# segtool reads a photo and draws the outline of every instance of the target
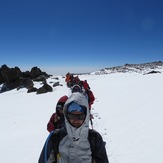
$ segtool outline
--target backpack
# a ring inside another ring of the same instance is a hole
[[[88,80],[83,80],[85,81],[80,81],[80,83],[83,87],[85,90],[90,89],[91,89],[87,81]]]

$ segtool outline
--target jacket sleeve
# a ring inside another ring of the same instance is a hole
[[[94,152],[96,153],[94,155],[95,163],[109,163],[109,160],[108,159],[106,150],[105,145],[106,144],[103,140],[101,135],[97,132],[96,133],[96,147]]]
[[[48,137],[45,143],[39,158],[38,163],[48,163],[46,162],[51,163],[55,163],[55,156],[53,146],[54,146],[53,143],[53,139],[52,135],[53,137],[53,132],[51,132]]]

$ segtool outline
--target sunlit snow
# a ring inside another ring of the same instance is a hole
[[[92,113],[94,117],[93,122],[93,128],[98,131],[106,142],[106,147],[108,156],[110,163],[163,163],[163,91],[163,72],[160,74],[152,74],[146,75],[135,73],[119,73],[104,75],[81,75],[78,77],[82,80],[87,80],[96,98],[92,108]],[[70,93],[62,76],[59,76],[59,82],[64,86],[53,87],[53,92],[44,94],[36,95],[36,93],[27,93],[27,89],[23,88],[18,91],[16,89],[0,94],[0,127],[1,131],[0,138],[0,154],[2,163],[37,163],[39,156],[45,141],[49,133],[46,129],[46,127],[51,115],[55,111],[55,106],[59,98],[64,95],[69,95]],[[55,82],[56,81],[53,77],[47,80],[48,84],[52,85],[51,81]],[[39,82],[35,83],[36,88],[41,86]]]

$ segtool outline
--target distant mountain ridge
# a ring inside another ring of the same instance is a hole
[[[102,69],[98,71],[92,72],[91,74],[99,75],[102,74],[120,73],[132,72],[139,73],[149,73],[151,71],[158,71],[160,68],[160,70],[162,69],[163,71],[163,62],[161,61],[157,61],[159,62],[153,62],[138,64],[126,64],[122,66],[118,66],[107,68]]]

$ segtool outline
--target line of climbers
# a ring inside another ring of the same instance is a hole
[[[90,87],[87,81],[88,80],[80,80],[78,76],[74,76],[74,75],[68,72],[66,75],[65,82],[67,83],[67,87],[72,89],[72,92],[77,91],[78,91],[86,95],[88,99],[90,109],[91,109],[91,105],[92,105],[95,99],[93,92],[92,92]]]
[[[68,87],[71,89],[71,93],[79,92],[86,96],[86,97],[88,100],[89,108],[91,112],[91,107],[94,102],[95,98],[93,92],[89,89],[91,89],[89,85],[86,80],[83,81],[78,78],[78,76],[75,77],[69,73],[67,73],[65,81],[69,83],[71,83],[71,87]],[[65,103],[68,98],[68,96],[67,95],[63,95],[58,101],[56,105],[56,108],[55,113],[53,113],[47,125],[47,130],[50,132],[56,129],[60,128],[64,126],[64,122],[63,107]],[[72,84],[71,80],[67,80],[67,76],[68,77],[71,76],[72,81],[77,81],[72,83],[74,84]],[[90,113],[90,118],[93,119],[92,113],[91,115]],[[74,77],[77,80],[73,80]],[[69,85],[68,83],[67,86]],[[91,121],[92,123],[92,120]]]
[[[58,101],[56,105],[56,112],[52,114],[49,121],[47,125],[47,129],[50,133],[45,143],[39,158],[39,163],[109,163],[105,147],[105,143],[102,138],[100,134],[96,131],[92,129],[89,129],[89,122],[93,117],[90,112],[91,110],[91,106],[95,99],[93,93],[90,89],[89,85],[86,80],[82,81],[76,76],[78,83],[67,79],[68,74],[65,80],[67,85],[71,90],[71,94],[69,97],[66,95],[62,96]],[[75,77],[69,73],[72,79]]]

